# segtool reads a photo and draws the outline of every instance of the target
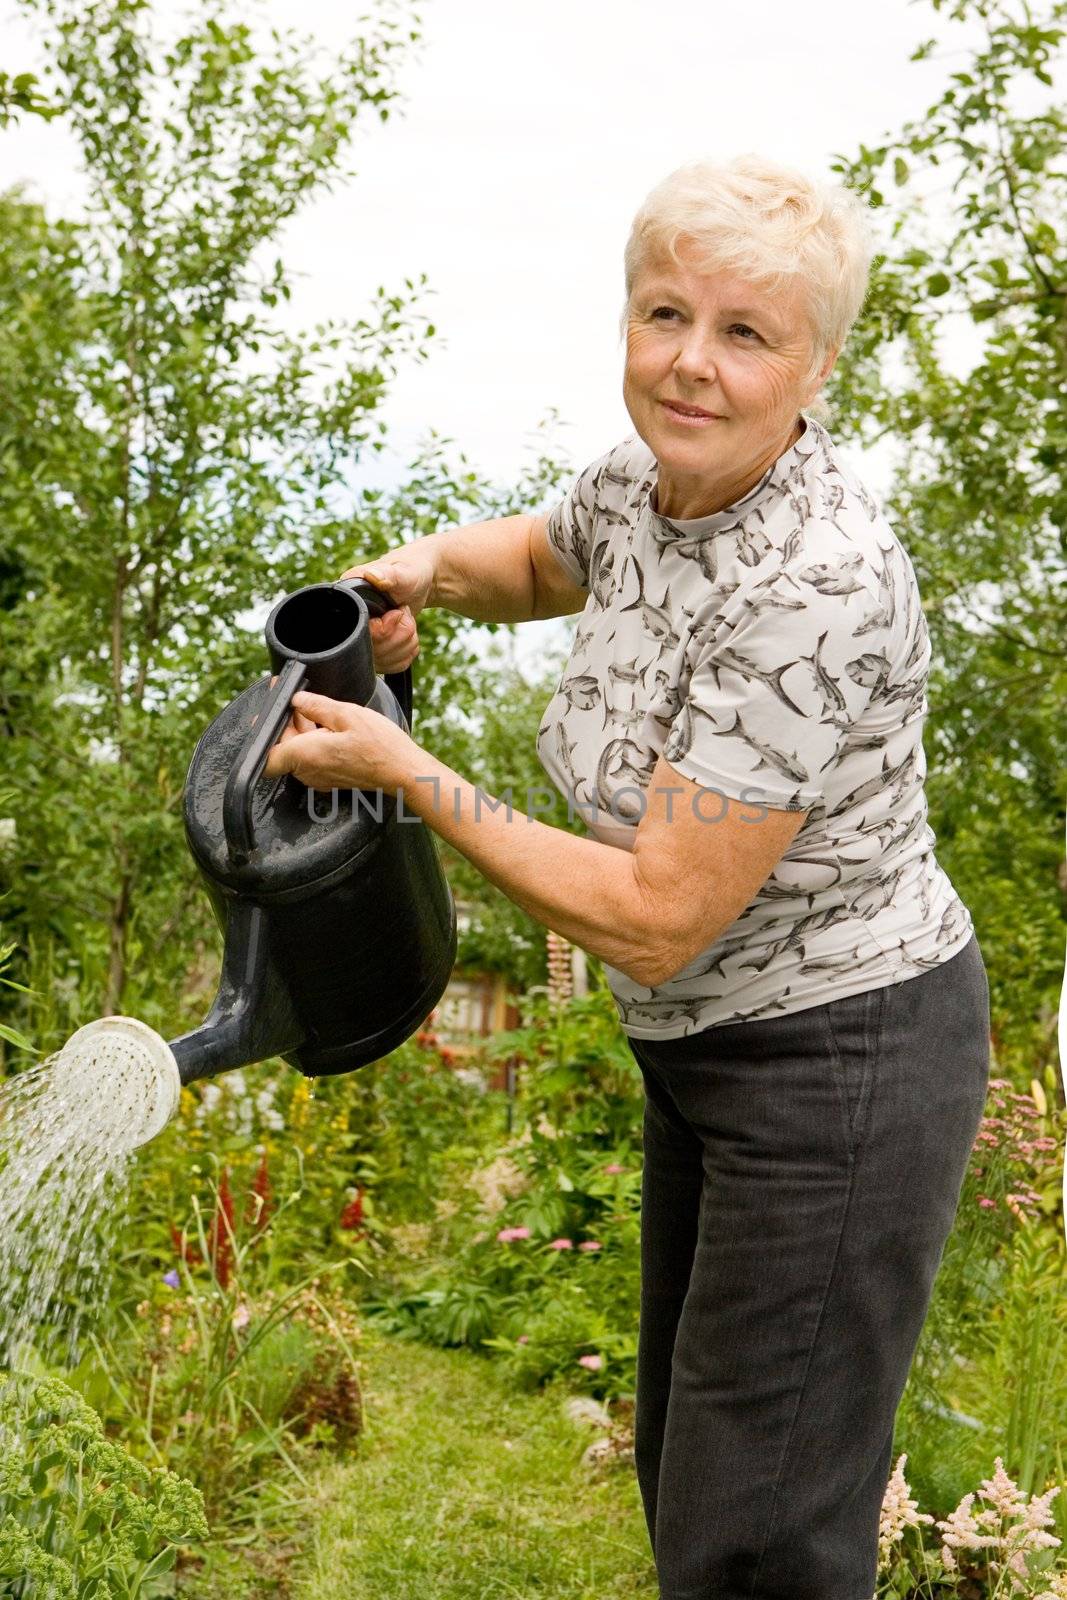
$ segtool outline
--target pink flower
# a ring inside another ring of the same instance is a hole
[[[591,1252],[599,1251],[602,1247],[600,1242],[593,1240],[587,1240],[581,1242],[578,1247],[580,1251]]]
[[[985,1196],[981,1195],[977,1197],[977,1202],[980,1207],[987,1209],[995,1207],[995,1200]]]
[[[512,1227],[500,1230],[496,1237],[498,1242],[511,1242],[517,1240],[527,1239],[531,1236],[529,1228],[523,1227]]]
[[[571,1240],[567,1238],[558,1238],[550,1242],[548,1247],[553,1250],[560,1251],[573,1249],[573,1245]]]
[[[604,1166],[603,1171],[607,1174],[616,1175],[624,1172],[626,1169],[621,1165],[615,1163]]]
[[[529,1336],[525,1334],[517,1336],[516,1343],[521,1344],[529,1343]]]
[[[578,1360],[578,1364],[590,1371],[599,1371],[603,1364],[603,1357],[598,1354],[582,1355]]]

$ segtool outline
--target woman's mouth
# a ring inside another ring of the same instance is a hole
[[[695,427],[705,426],[715,421],[724,420],[723,418],[694,407],[687,407],[664,400],[661,404],[669,416],[680,424]]]

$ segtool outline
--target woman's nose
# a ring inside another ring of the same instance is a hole
[[[711,380],[715,378],[717,370],[712,342],[691,330],[680,346],[674,365],[678,375],[692,381]]]

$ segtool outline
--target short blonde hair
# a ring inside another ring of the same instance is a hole
[[[808,292],[813,343],[810,377],[815,378],[830,352],[840,348],[864,305],[872,260],[877,247],[868,205],[859,195],[841,185],[818,182],[756,154],[744,154],[722,165],[698,160],[676,169],[649,192],[634,218],[624,255],[626,297],[619,328],[625,329],[635,278],[647,260],[664,251],[677,262],[677,244],[682,237],[696,246],[703,271],[732,271],[773,292],[789,278],[802,278]]]

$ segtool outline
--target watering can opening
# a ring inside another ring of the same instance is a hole
[[[331,653],[349,642],[362,624],[364,612],[353,591],[332,585],[319,585],[298,591],[283,601],[273,614],[272,623],[275,640],[280,647],[295,656],[314,657]]]

